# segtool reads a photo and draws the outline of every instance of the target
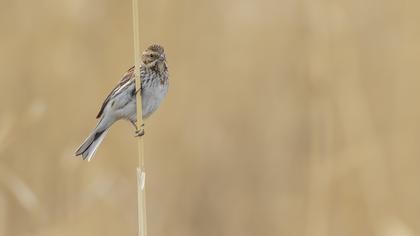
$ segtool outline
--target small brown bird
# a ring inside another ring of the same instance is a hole
[[[96,127],[74,154],[77,156],[81,155],[84,160],[90,161],[113,123],[121,119],[129,120],[133,124],[136,129],[136,135],[143,135],[143,133],[139,133],[136,123],[136,93],[135,88],[134,65],[124,74],[120,82],[111,92],[105,100],[96,118],[100,119]],[[163,47],[159,45],[151,45],[142,53],[142,61],[140,69],[141,88],[143,120],[147,118],[157,109],[167,93],[168,87],[168,71],[165,53]]]

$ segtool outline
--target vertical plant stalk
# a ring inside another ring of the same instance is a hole
[[[138,205],[138,218],[139,236],[147,236],[146,204],[145,179],[144,154],[144,136],[140,136],[138,139],[138,145],[139,165],[137,169],[137,183]],[[139,0],[132,0],[133,27],[134,47],[135,71],[134,69],[135,75],[136,91],[139,91],[136,97],[137,101],[137,127],[143,130],[142,107],[142,100],[140,94],[141,83],[140,78],[140,46],[139,23]]]

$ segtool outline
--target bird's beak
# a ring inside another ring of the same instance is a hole
[[[159,58],[161,61],[165,61],[166,58],[164,54],[163,54],[162,55],[161,54]]]

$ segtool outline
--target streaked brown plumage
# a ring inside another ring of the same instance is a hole
[[[113,123],[121,119],[125,119],[130,121],[135,127],[136,117],[136,97],[134,75],[134,67],[131,67],[122,77],[121,81],[117,85],[111,92],[104,101],[96,118],[100,119],[96,127],[75,153],[76,156],[81,155],[84,160],[90,161],[95,153],[98,147],[103,140],[106,134]],[[168,89],[168,71],[164,49],[159,45],[151,45],[142,53],[142,63],[140,69],[141,87],[143,118],[148,118],[159,106],[166,94]]]

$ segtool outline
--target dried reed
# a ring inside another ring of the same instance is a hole
[[[146,206],[145,179],[144,156],[144,136],[138,136],[138,143],[139,165],[137,169],[137,176],[138,212],[138,218],[139,236],[147,236]],[[136,90],[139,90],[141,86],[140,77],[140,53],[139,55],[140,47],[139,20],[139,0],[132,0],[133,27],[134,47],[135,71]],[[142,109],[142,105],[141,96],[137,96],[137,126],[141,129],[143,128]]]

